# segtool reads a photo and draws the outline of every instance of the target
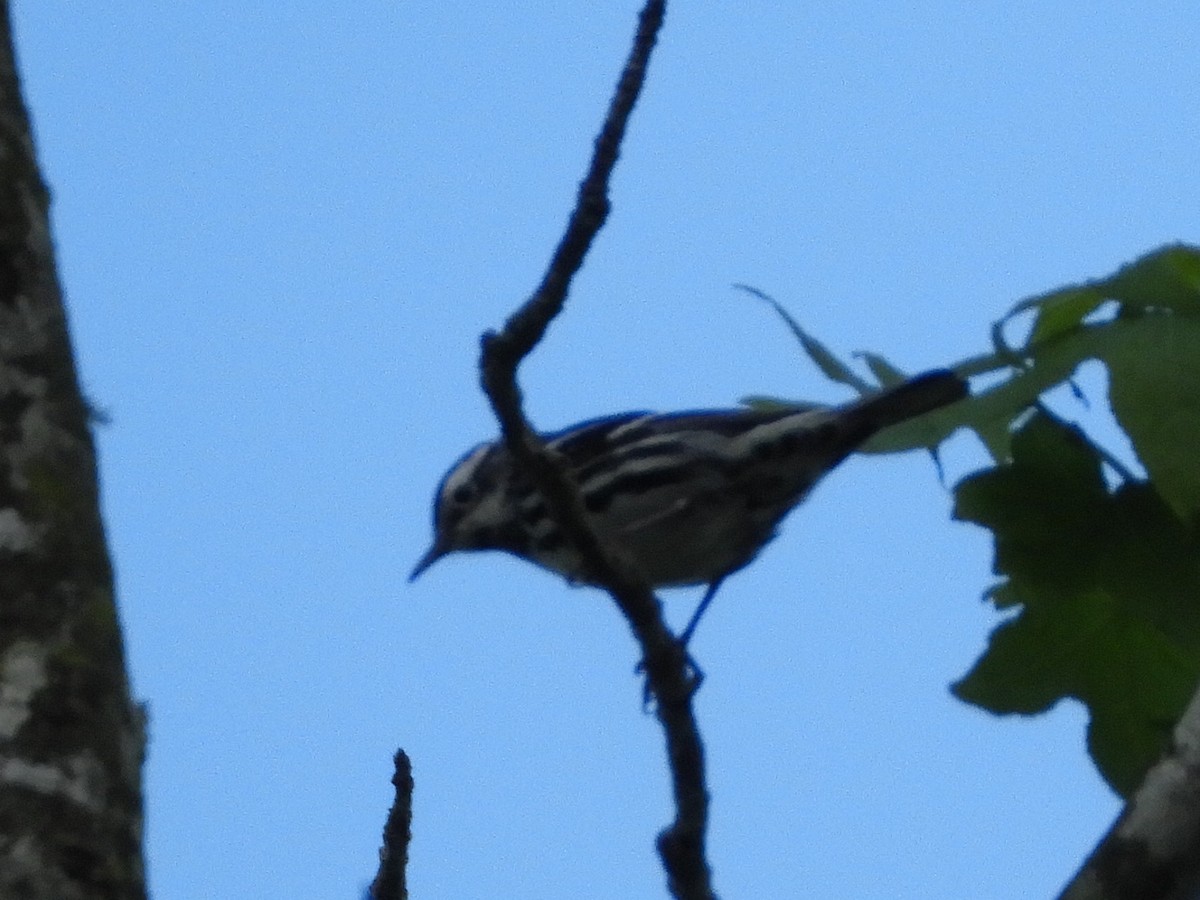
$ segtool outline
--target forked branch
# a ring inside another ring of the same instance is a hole
[[[568,288],[609,211],[608,187],[629,118],[644,83],[648,60],[664,18],[665,0],[649,0],[642,10],[632,50],[622,72],[566,230],[535,293],[507,320],[502,331],[485,333],[482,340],[481,373],[483,387],[495,411],[510,451],[546,498],[551,513],[580,554],[594,581],[609,590],[639,642],[658,718],[664,728],[676,807],[676,821],[659,835],[658,846],[673,896],[690,900],[713,898],[705,847],[709,801],[704,776],[703,748],[691,703],[693,685],[686,652],[665,625],[659,601],[628,562],[606,545],[592,529],[577,489],[531,429],[522,412],[516,370],[564,306]]]

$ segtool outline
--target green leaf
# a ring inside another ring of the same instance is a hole
[[[893,365],[885,358],[879,354],[867,351],[859,351],[856,355],[864,361],[881,386],[888,387],[901,383],[908,377],[904,372]]]
[[[823,373],[831,380],[851,386],[861,394],[873,389],[866,382],[854,373],[852,369],[815,338],[808,334],[779,302],[769,295],[758,289],[744,284],[734,284],[734,288],[745,292],[769,304],[782,319],[796,338],[805,352]]]
[[[1037,315],[1026,346],[1027,351],[1052,341],[1082,327],[1085,318],[1107,300],[1117,300],[1127,310],[1158,310],[1190,315],[1200,314],[1200,249],[1177,243],[1154,251],[1122,267],[1112,276],[1065,288],[1030,298],[1019,303],[997,324],[997,328],[1028,310],[1037,310]]]
[[[858,452],[870,454],[897,453],[920,449],[933,450],[962,424],[962,415],[952,406],[936,410],[887,428],[878,433],[860,447]]]
[[[1105,301],[1104,293],[1092,287],[1071,287],[1042,296],[1035,301],[1040,310],[1028,341],[1030,345],[1044,343],[1078,328],[1085,318]]]
[[[1090,712],[1089,746],[1098,768],[1115,790],[1126,795],[1160,754],[1170,730],[1200,678],[1200,540],[1165,505],[1149,485],[1135,482],[1110,493],[1102,478],[1101,457],[1078,431],[1039,414],[1012,438],[1013,463],[970,476],[957,487],[955,516],[988,527],[994,534],[996,572],[1005,579],[988,592],[992,598],[1016,614],[995,628],[985,653],[952,689],[960,698],[998,714],[1042,712],[1063,698],[1077,698]]]
[[[1200,248],[1179,244],[1161,248],[1123,267],[1112,277],[1097,284],[1097,289],[1128,307],[1147,309],[1170,310],[1180,314],[1195,315],[1200,314]]]
[[[996,713],[1034,714],[1045,711],[1062,699],[1073,698],[1083,701],[1089,710],[1088,747],[1099,770],[1116,792],[1127,797],[1167,746],[1172,726],[1191,696],[1200,670],[1194,661],[1147,622],[1121,614],[1118,601],[1098,591],[1060,597],[1055,604],[1042,604],[995,629],[987,651],[966,676],[951,688],[959,698]]]
[[[1200,320],[1175,316],[1155,316],[1139,320],[1139,327],[1129,329],[1126,338],[1105,356],[1110,376],[1109,398],[1115,415],[1130,439],[1157,490],[1179,517],[1188,522],[1200,517],[1200,333]]]

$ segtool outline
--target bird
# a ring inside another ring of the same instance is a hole
[[[707,585],[705,594],[679,638],[685,646],[725,578],[749,564],[775,535],[782,520],[805,499],[818,481],[879,431],[968,397],[967,381],[951,370],[938,368],[840,406],[790,405],[769,409],[754,407],[664,413],[628,412],[588,420],[541,438],[578,488],[591,525],[602,540],[619,551],[648,588]],[[436,490],[433,505],[433,543],[409,575],[412,582],[441,558],[458,551],[503,550],[577,583],[595,583],[527,473],[520,469],[502,440],[472,447],[446,472]]]

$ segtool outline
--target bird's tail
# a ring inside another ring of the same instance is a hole
[[[892,388],[887,389],[851,404],[847,412],[852,412],[855,419],[875,430],[880,430],[934,410],[967,397],[970,391],[964,378],[949,370],[942,369],[926,372]]]

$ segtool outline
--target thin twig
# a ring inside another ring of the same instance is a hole
[[[395,790],[395,799],[386,821],[383,833],[383,845],[380,851],[380,865],[370,889],[371,900],[407,900],[406,871],[411,830],[413,783],[411,761],[402,749],[395,753],[393,783]]]
[[[510,451],[546,498],[548,507],[581,556],[592,580],[608,589],[625,616],[640,645],[658,719],[664,728],[676,807],[676,821],[659,835],[658,846],[672,894],[682,900],[708,900],[713,897],[705,848],[708,808],[702,745],[691,703],[693,684],[686,653],[664,623],[660,603],[635,570],[594,534],[576,487],[546,451],[523,416],[516,372],[519,363],[541,339],[551,321],[562,310],[570,283],[609,212],[608,186],[630,115],[644,82],[647,63],[664,16],[665,0],[648,0],[640,15],[638,31],[595,146],[593,158],[565,232],[535,293],[509,318],[500,332],[488,332],[482,337],[481,372],[483,388],[493,406]]]

